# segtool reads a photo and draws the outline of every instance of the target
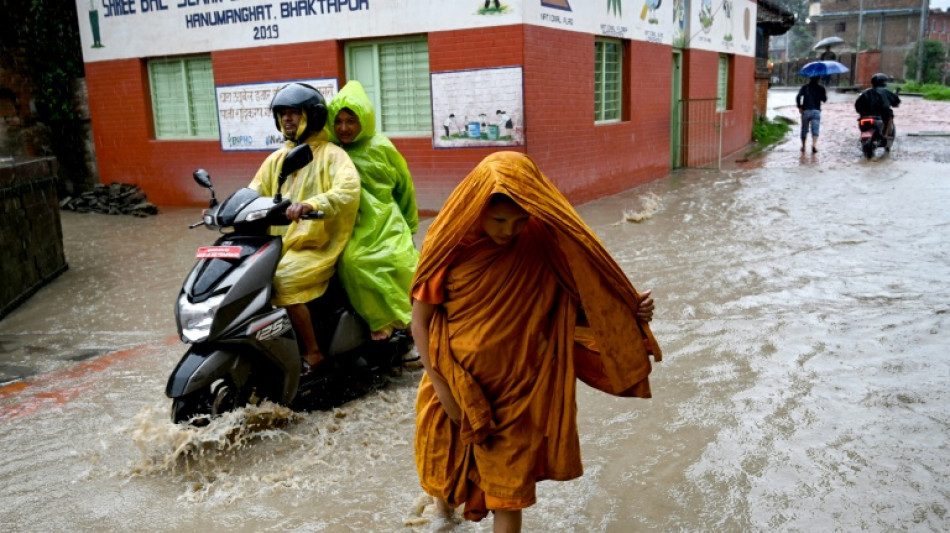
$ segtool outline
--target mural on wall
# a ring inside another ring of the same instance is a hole
[[[686,35],[685,46],[723,53],[730,53],[749,56],[754,55],[755,46],[751,20],[754,20],[756,4],[749,0],[700,0],[700,6],[690,16],[690,22],[686,24],[686,28],[693,28],[691,35]],[[735,17],[741,11],[743,19],[742,33],[736,32]]]
[[[541,0],[541,6],[547,7],[569,11],[572,11],[568,0]]]
[[[451,148],[505,146],[524,146],[523,77],[522,67],[499,68],[441,72],[431,74],[432,115],[433,119],[433,147],[438,148]]]
[[[640,16],[640,20],[645,20],[650,24],[659,24],[659,20],[656,16],[656,12],[662,4],[661,0],[645,0]]]
[[[682,48],[686,46],[688,38],[687,27],[688,15],[690,7],[690,0],[673,0],[673,47]]]
[[[88,14],[90,26],[91,38],[92,41],[90,45],[91,48],[101,48],[104,46],[101,41],[99,21],[99,13],[93,0],[90,0]]]
[[[547,0],[539,0],[538,3],[526,3],[524,16],[526,23],[579,32],[590,33],[600,36],[665,44],[672,44],[673,11],[671,1],[655,0],[597,0],[584,4],[574,2]]]
[[[621,0],[607,0],[607,5],[608,11],[613,13],[616,16],[622,16],[622,9]]]
[[[287,84],[295,81],[309,84],[321,92],[328,103],[338,91],[338,81],[335,77],[321,79],[297,80],[237,85],[224,85],[215,87],[222,151],[273,151],[284,143],[283,135],[277,131],[270,105],[274,95],[278,90]]]
[[[486,15],[491,15],[501,13],[507,10],[507,5],[500,4],[499,0],[485,0],[483,5],[478,11],[479,14]]]

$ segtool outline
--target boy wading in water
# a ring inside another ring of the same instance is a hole
[[[494,531],[521,531],[522,509],[535,504],[535,484],[544,479],[569,480],[582,475],[575,397],[576,378],[613,395],[650,398],[649,376],[652,356],[658,362],[662,354],[649,327],[654,305],[648,291],[639,295],[590,229],[527,155],[500,151],[485,158],[457,187],[428,231],[413,284],[413,332],[425,369],[417,397],[415,457],[421,484],[445,512],[464,503],[464,518],[477,521],[494,512]]]

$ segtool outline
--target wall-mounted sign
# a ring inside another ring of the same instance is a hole
[[[524,130],[523,75],[521,67],[497,68],[431,73],[432,116],[433,120],[433,146],[437,148],[449,148],[503,146],[521,146],[525,144]]]
[[[270,104],[277,91],[286,84],[296,81],[309,84],[318,89],[328,102],[338,91],[338,80],[334,78],[299,80],[237,85],[215,86],[222,151],[274,151],[284,143],[283,135],[277,131]]]

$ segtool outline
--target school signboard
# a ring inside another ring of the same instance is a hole
[[[512,0],[485,5],[484,0],[418,0],[414,1],[370,0],[75,0],[85,62],[187,54],[324,40],[340,40],[523,24],[536,25],[589,34],[745,55],[754,55],[756,4],[749,0]]]

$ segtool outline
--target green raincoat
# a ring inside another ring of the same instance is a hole
[[[283,251],[275,275],[273,304],[279,306],[308,302],[323,295],[354,225],[359,204],[360,188],[359,176],[349,157],[338,147],[328,142],[324,132],[308,136],[305,142],[311,147],[314,157],[313,162],[294,173],[286,180],[281,191],[283,196],[293,202],[302,202],[325,213],[325,218],[320,220],[301,220],[286,226],[272,226],[271,233],[283,236]],[[249,186],[264,196],[275,196],[277,180],[283,160],[295,143],[287,141],[284,147],[274,152],[264,162]]]
[[[406,162],[389,139],[376,131],[375,113],[363,86],[356,80],[347,83],[329,103],[327,127],[330,140],[336,144],[340,142],[333,132],[335,118],[341,109],[348,108],[359,118],[362,130],[353,142],[343,147],[359,171],[362,189],[357,220],[353,233],[341,256],[338,267],[339,277],[353,306],[375,332],[388,326],[405,327],[411,320],[411,306],[409,290],[419,256],[411,237],[418,229],[418,214],[413,183]]]

